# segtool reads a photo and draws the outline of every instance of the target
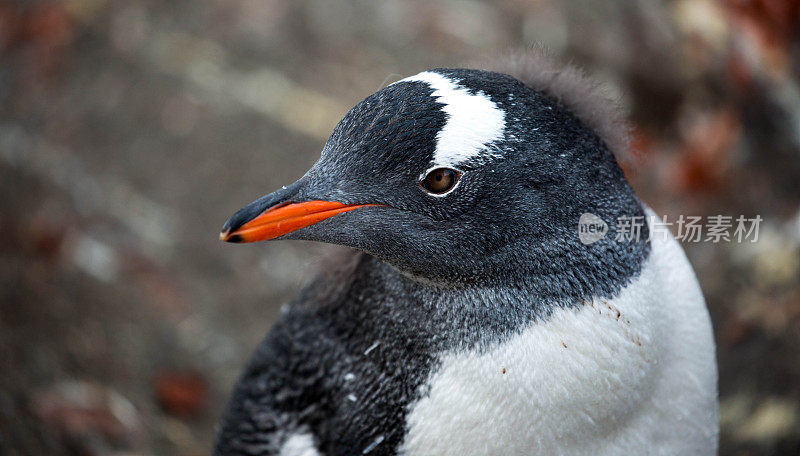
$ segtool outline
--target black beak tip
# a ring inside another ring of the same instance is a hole
[[[220,239],[225,241],[232,242],[230,234],[238,229],[255,216],[248,210],[249,206],[238,211],[225,222],[220,233]]]
[[[227,228],[227,224],[223,228],[219,235],[220,241],[234,243],[240,243],[244,241],[243,237],[238,234],[231,234],[231,230]]]
[[[238,216],[238,212],[232,216],[226,221],[221,229],[221,234],[224,233],[230,233],[230,232],[235,230],[239,226],[233,226],[236,224],[240,226],[241,226],[241,223],[235,223],[235,219],[238,219],[237,214]]]
[[[227,235],[227,232],[225,241],[231,243],[242,243],[244,240],[242,236],[237,234],[231,235]]]
[[[244,224],[236,220],[238,213],[226,221],[221,230],[219,236],[219,240],[226,242],[242,242],[242,238],[240,235],[230,234]]]
[[[237,243],[244,242],[244,238],[240,235],[232,234],[248,222],[261,214],[268,209],[284,204],[288,204],[289,198],[297,193],[300,183],[299,181],[293,184],[268,195],[264,196],[240,209],[227,220],[223,226],[220,233],[220,240],[228,242]]]

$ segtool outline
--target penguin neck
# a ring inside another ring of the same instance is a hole
[[[553,311],[559,308],[578,307],[582,302],[596,298],[611,298],[639,274],[649,251],[649,243],[644,242],[613,251],[609,245],[596,245],[595,255],[569,255],[576,249],[570,248],[563,252],[559,251],[560,261],[537,261],[521,255],[486,272],[493,280],[445,284],[427,278],[412,275],[368,254],[361,254],[354,276],[356,280],[353,284],[346,306],[349,319],[357,319],[358,315],[368,314],[381,322],[376,325],[385,330],[406,332],[408,324],[413,325],[414,331],[407,331],[408,336],[436,334],[445,347],[481,347],[488,343],[501,341],[535,321],[547,319]],[[555,247],[550,246],[543,249],[552,251]],[[514,251],[524,252],[515,246]]]
[[[428,354],[455,348],[484,347],[493,342],[499,342],[536,319],[546,317],[556,306],[536,299],[529,289],[501,284],[476,284],[449,286],[408,274],[368,254],[359,254],[357,264],[345,293],[335,311],[338,323],[347,326],[357,323],[360,330],[351,332],[355,338],[372,341],[401,336],[404,344],[413,346]]]

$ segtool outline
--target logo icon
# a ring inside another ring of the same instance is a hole
[[[578,225],[578,235],[580,242],[586,245],[592,244],[604,238],[608,231],[608,226],[606,222],[597,215],[590,213],[583,213],[580,217]]]

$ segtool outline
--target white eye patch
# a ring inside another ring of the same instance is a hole
[[[433,90],[432,96],[436,98],[438,103],[443,104],[442,111],[446,113],[446,123],[437,136],[437,144],[430,168],[445,167],[455,168],[466,163],[483,163],[494,155],[486,146],[503,138],[505,126],[505,113],[483,92],[470,93],[468,89],[453,79],[431,71],[426,71],[397,82],[422,82],[428,84]]]

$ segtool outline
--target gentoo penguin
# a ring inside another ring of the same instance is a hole
[[[355,252],[318,277],[290,304],[258,348],[236,387],[217,436],[216,455],[332,456],[337,455],[715,455],[718,442],[715,348],[707,309],[694,274],[679,244],[667,233],[653,229],[658,220],[631,189],[614,156],[625,146],[625,126],[579,73],[569,68],[552,68],[548,60],[529,55],[497,72],[472,69],[433,69],[395,82],[362,100],[338,123],[314,166],[298,181],[240,209],[224,226],[220,238],[231,243],[293,238],[351,246]],[[600,225],[591,242],[582,242],[578,223],[585,214]],[[627,236],[620,220],[642,221],[638,236]]]

